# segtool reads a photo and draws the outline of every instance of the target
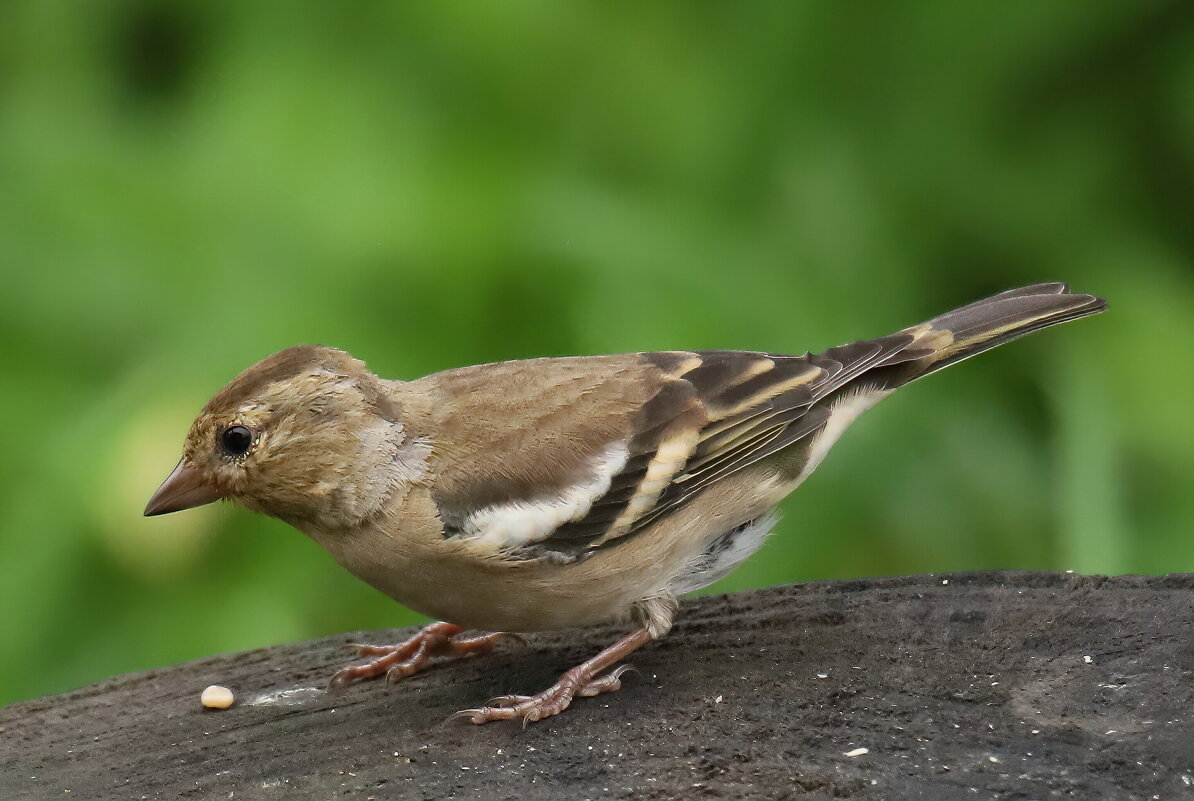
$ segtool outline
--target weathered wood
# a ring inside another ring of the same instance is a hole
[[[672,635],[638,653],[619,693],[578,701],[565,715],[532,725],[444,723],[449,714],[502,693],[535,691],[612,639],[615,629],[532,636],[528,645],[438,667],[396,686],[373,681],[332,696],[321,689],[351,640],[387,641],[406,631],[359,633],[223,656],[119,677],[66,694],[13,704],[0,711],[0,797],[7,799],[262,799],[395,798],[562,799],[583,798],[804,799],[842,797],[897,799],[1011,798],[1194,799],[1194,576],[1104,578],[1032,573],[982,573],[811,583],[687,602]],[[239,703],[227,711],[201,710],[198,694],[213,682],[233,687]]]

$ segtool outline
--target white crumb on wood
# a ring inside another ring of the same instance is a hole
[[[202,705],[207,708],[218,709],[227,709],[233,705],[235,698],[233,693],[229,688],[218,685],[210,685],[202,691],[200,700]]]

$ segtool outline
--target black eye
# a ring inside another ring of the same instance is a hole
[[[242,425],[235,425],[224,429],[221,433],[220,438],[223,448],[230,454],[236,456],[244,455],[249,449],[252,444],[254,435],[251,429]]]

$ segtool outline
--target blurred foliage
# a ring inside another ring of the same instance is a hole
[[[321,550],[280,523],[225,506],[144,520],[141,507],[175,462],[189,421],[208,396],[249,363],[294,342],[323,342],[351,350],[384,377],[412,377],[455,365],[539,355],[708,347],[801,352],[888,332],[997,290],[1054,278],[1110,298],[1112,312],[1011,345],[906,390],[860,420],[815,477],[788,502],[779,536],[715,591],[816,578],[995,568],[1069,569],[1102,573],[1194,571],[1194,270],[1194,4],[1177,2],[824,3],[414,3],[60,2],[11,0],[0,7],[0,333],[4,344],[0,551],[0,702],[60,690],[123,671],[332,632],[412,623],[418,618],[339,570]]]

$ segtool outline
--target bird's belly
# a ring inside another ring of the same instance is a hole
[[[473,556],[456,560],[450,555],[438,554],[433,558],[402,566],[406,569],[380,571],[355,565],[349,569],[372,586],[406,606],[428,616],[470,628],[491,631],[532,631],[561,629],[621,620],[629,617],[632,605],[665,581],[674,570],[657,564],[649,570],[610,570],[584,564],[560,565],[532,562],[477,561]]]
[[[428,616],[470,628],[491,631],[530,631],[562,629],[627,619],[634,603],[664,588],[674,576],[683,571],[691,555],[663,550],[652,558],[633,555],[643,546],[634,540],[597,553],[583,561],[564,565],[541,561],[515,561],[494,557],[481,559],[463,543],[437,535],[434,539],[408,538],[399,533],[384,537],[325,536],[309,532],[347,570],[399,603]]]
[[[329,551],[342,566],[383,593],[423,614],[470,628],[493,631],[532,631],[562,629],[628,619],[637,601],[684,589],[676,580],[689,574],[710,543],[732,528],[761,516],[778,500],[751,483],[751,491],[713,486],[673,515],[615,544],[607,545],[581,561],[561,564],[545,560],[512,560],[492,554],[482,555],[464,537],[445,537],[431,500],[408,497],[402,511],[365,532],[306,532]]]

